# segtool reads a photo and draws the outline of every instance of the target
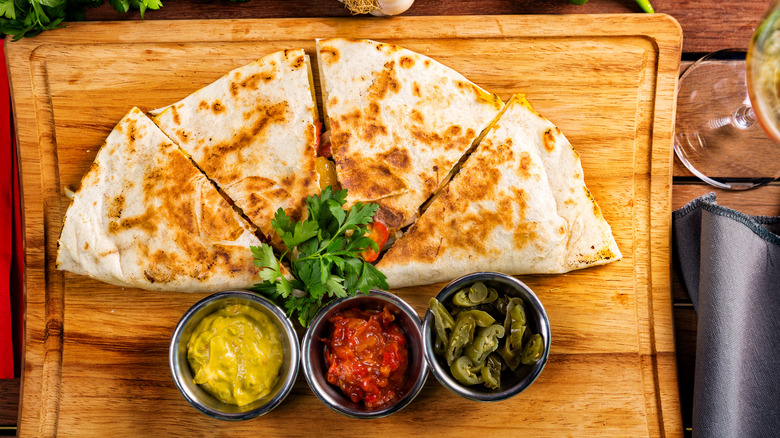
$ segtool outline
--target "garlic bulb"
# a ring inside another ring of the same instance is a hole
[[[369,13],[376,16],[384,16],[397,15],[406,11],[412,4],[415,0],[339,0],[354,14],[362,14]]]
[[[377,16],[384,16],[397,15],[402,13],[406,11],[413,4],[414,0],[377,0],[378,5],[378,9],[371,11],[371,14]]]

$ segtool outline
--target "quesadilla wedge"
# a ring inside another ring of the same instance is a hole
[[[337,39],[317,40],[317,51],[326,127],[329,131],[332,157],[335,162],[338,181],[348,191],[347,206],[359,202],[373,202],[381,206],[376,216],[392,233],[417,219],[420,206],[444,185],[452,169],[471,148],[475,140],[497,115],[503,106],[501,99],[477,86],[455,71],[429,58],[398,46],[366,40]]]
[[[84,177],[67,211],[58,245],[57,268],[92,277],[111,284],[155,290],[199,292],[246,288],[256,283],[257,273],[249,246],[261,244],[250,226],[229,204],[211,183],[181,151],[137,108],[133,108],[116,126],[100,149],[92,166]]]
[[[391,288],[447,281],[466,273],[483,270],[498,271],[514,275],[537,273],[562,273],[581,268],[613,262],[622,258],[611,231],[596,202],[585,185],[579,156],[568,141],[552,123],[534,111],[522,95],[515,95],[510,99],[504,111],[454,177],[415,224],[391,247],[376,266],[384,273]]]
[[[273,236],[271,220],[278,209],[282,207],[293,220],[300,220],[305,212],[305,197],[319,192],[319,176],[315,169],[316,147],[318,140],[318,118],[312,83],[309,59],[302,49],[276,52],[230,72],[221,78],[180,101],[161,110],[152,120],[185,151],[205,174],[216,183],[256,227],[267,236]]]

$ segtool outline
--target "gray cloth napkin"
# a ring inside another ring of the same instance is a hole
[[[697,437],[780,437],[780,235],[780,217],[749,216],[716,204],[715,194],[711,193],[694,200],[673,214],[674,242],[681,274],[697,312],[698,321],[693,405],[693,435]]]

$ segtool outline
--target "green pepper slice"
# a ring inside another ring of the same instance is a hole
[[[533,333],[524,347],[522,354],[521,362],[526,365],[531,365],[539,361],[543,355],[544,349],[544,345],[540,334],[534,334]]]
[[[484,362],[488,355],[498,349],[499,345],[499,338],[502,338],[505,334],[503,326],[496,324],[489,327],[478,329],[473,341],[463,350],[464,354],[470,358],[475,363],[480,363]]]
[[[496,353],[492,353],[487,358],[485,363],[482,367],[480,371],[485,386],[491,389],[498,389],[500,386],[500,378],[502,365],[501,358]]]
[[[449,313],[443,304],[439,302],[436,298],[431,298],[429,302],[429,307],[434,317],[435,326],[438,338],[447,343],[448,339],[447,330],[452,330],[455,324],[453,317]]]
[[[473,339],[476,323],[474,317],[467,315],[459,315],[448,341],[447,350],[445,356],[448,365],[452,366],[456,359],[461,356],[463,348],[471,343]]]
[[[468,315],[474,318],[478,327],[489,327],[495,323],[495,318],[485,311],[479,310],[473,309],[475,310],[465,310],[459,313],[458,316],[463,315]]]
[[[513,306],[508,315],[510,319],[509,342],[510,340],[512,349],[520,349],[522,346],[523,337],[526,330],[526,326],[527,320],[524,308],[521,301],[521,303]]]
[[[511,343],[508,338],[501,346],[498,350],[499,355],[503,358],[505,364],[514,372],[521,364],[521,360],[522,350],[518,349],[511,349]]]
[[[488,290],[486,285],[481,282],[477,282],[472,285],[469,289],[468,298],[471,302],[480,303],[487,298],[488,294]]]
[[[481,364],[475,365],[468,356],[461,356],[450,365],[450,370],[454,378],[465,385],[472,385],[479,384],[484,382],[483,377],[479,374],[477,374],[482,366]]]
[[[496,290],[488,287],[483,283],[478,282],[467,289],[463,289],[456,292],[452,299],[453,304],[460,307],[470,307],[482,304],[490,303],[498,299],[498,294]]]

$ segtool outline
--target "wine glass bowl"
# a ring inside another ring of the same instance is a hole
[[[775,142],[780,142],[780,1],[775,1],[769,11],[755,31],[749,47],[746,64],[749,96],[758,120],[765,131]]]
[[[727,190],[745,190],[766,184],[780,177],[780,92],[780,29],[780,0],[776,0],[754,35],[747,58],[740,49],[726,49],[706,55],[689,66],[684,72],[679,82],[674,143],[674,150],[680,161],[693,174],[710,185]]]

